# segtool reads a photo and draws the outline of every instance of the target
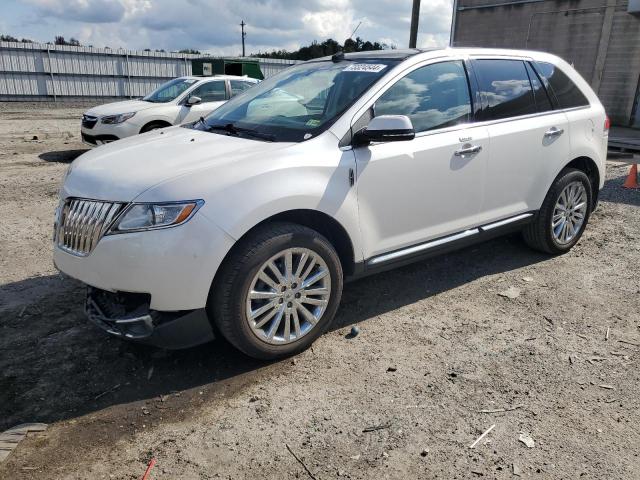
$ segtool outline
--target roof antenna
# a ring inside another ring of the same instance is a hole
[[[345,59],[344,52],[338,47],[339,49],[331,58],[334,63],[337,63],[344,60]],[[363,21],[360,21],[349,37],[346,39],[352,39],[353,36],[361,25]]]

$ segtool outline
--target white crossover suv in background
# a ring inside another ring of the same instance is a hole
[[[181,77],[168,81],[146,96],[140,99],[115,102],[91,108],[82,116],[81,133],[83,142],[90,145],[98,145],[157,129],[196,121],[200,118],[207,115],[223,104],[230,98],[256,84],[260,81],[247,77],[221,75],[212,77]]]
[[[331,326],[340,301],[344,280],[374,273],[519,229],[529,246],[552,255],[566,252],[581,238],[603,183],[609,122],[601,103],[583,78],[564,61],[550,54],[525,51],[462,48],[341,54],[296,65],[260,83],[193,125],[163,129],[91,150],[72,162],[63,184],[55,229],[55,264],[62,271],[88,285],[86,312],[90,319],[112,335],[166,347],[185,347],[208,341],[218,333],[250,356],[274,359],[303,350]]]

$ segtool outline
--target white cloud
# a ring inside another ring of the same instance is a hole
[[[321,41],[331,37],[342,43],[362,21],[356,35],[366,40],[382,42],[406,49],[408,42],[412,0],[263,0],[3,0],[3,18],[5,33],[41,41],[51,41],[55,35],[78,38],[84,43],[98,47],[178,50],[184,48],[192,48],[217,54],[238,54],[240,50],[240,20],[247,22],[247,51],[254,52],[285,48],[291,50],[316,40]],[[422,47],[442,46],[448,44],[452,0],[433,0],[422,3],[418,43]]]

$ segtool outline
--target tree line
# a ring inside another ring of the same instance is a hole
[[[269,52],[259,52],[251,55],[252,57],[275,58],[294,60],[307,60],[332,55],[340,51],[347,53],[352,52],[380,50],[391,48],[395,48],[384,43],[365,41],[358,37],[354,40],[348,38],[343,45],[333,39],[329,39],[322,42],[314,41],[309,45],[294,51],[289,51],[282,49]]]

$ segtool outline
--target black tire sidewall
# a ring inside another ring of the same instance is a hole
[[[279,224],[273,237],[269,235],[268,230],[261,235],[266,239],[243,247],[229,260],[241,262],[229,284],[230,292],[226,299],[226,305],[216,305],[214,316],[218,328],[233,345],[252,357],[270,359],[290,356],[307,348],[331,326],[341,298],[343,282],[343,274],[339,258],[334,248],[326,238],[309,228],[293,225],[289,228],[284,224]],[[327,306],[317,326],[298,341],[290,344],[282,345],[272,345],[261,340],[252,330],[246,319],[246,300],[253,278],[268,259],[289,248],[305,248],[313,251],[323,259],[329,269],[331,280],[331,295]],[[223,314],[228,318],[220,318]]]
[[[545,201],[541,214],[540,222],[543,222],[541,226],[544,230],[545,241],[552,252],[560,254],[569,251],[580,239],[588,223],[592,209],[592,201],[593,195],[591,182],[585,173],[579,170],[571,169],[560,175],[554,183]],[[580,181],[585,188],[587,195],[587,208],[584,221],[579,231],[572,241],[566,244],[561,244],[557,242],[553,235],[553,231],[551,225],[554,209],[560,195],[566,186],[575,181]]]

